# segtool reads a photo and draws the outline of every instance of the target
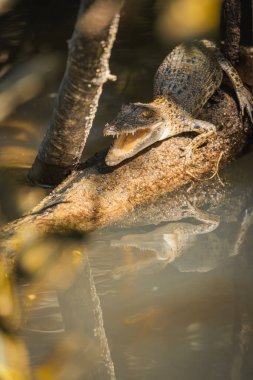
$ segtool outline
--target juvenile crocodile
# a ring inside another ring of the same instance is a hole
[[[123,105],[121,110],[114,120],[104,128],[104,135],[117,136],[106,157],[106,163],[110,166],[116,165],[126,159],[131,157],[152,144],[183,132],[194,132],[198,133],[186,151],[186,157],[190,158],[192,152],[217,132],[217,127],[206,121],[195,119],[204,105],[220,86],[222,81],[224,71],[230,79],[237,95],[242,113],[246,110],[252,122],[253,97],[243,84],[236,70],[223,56],[220,51],[212,41],[202,40],[186,44],[182,44],[175,48],[165,59],[158,69],[154,79],[154,100],[149,103],[131,103],[127,105]]]

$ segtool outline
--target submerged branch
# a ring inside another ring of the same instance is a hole
[[[109,71],[108,62],[118,26],[121,0],[98,0],[90,1],[82,0],[78,18],[72,38],[69,44],[69,55],[65,73],[59,91],[52,117],[51,122],[29,175],[32,182],[44,185],[55,185],[62,181],[79,162],[86,141],[95,115],[103,84],[109,79],[113,79]]]

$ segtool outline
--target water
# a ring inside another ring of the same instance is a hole
[[[0,360],[9,368],[16,367],[21,373],[32,369],[36,379],[146,379],[196,380],[204,378],[212,380],[251,380],[253,376],[252,356],[253,308],[252,244],[253,200],[252,164],[253,152],[249,152],[219,174],[225,186],[216,178],[212,181],[197,184],[193,189],[185,189],[173,197],[165,195],[154,204],[139,208],[115,225],[82,238],[70,237],[41,242],[23,254],[22,265],[29,263],[29,276],[21,276],[16,293],[8,290],[9,303],[0,299],[7,311],[1,322],[5,329],[1,336]],[[63,55],[52,68],[52,75],[47,78],[44,86],[36,96],[17,107],[0,123],[0,221],[5,223],[22,215],[43,199],[47,192],[30,186],[26,179],[27,168],[31,165],[48,122],[64,65]],[[143,27],[147,19],[139,17],[141,34],[134,49],[125,44],[126,32],[122,31],[111,62],[112,72],[118,75],[118,83],[106,85],[91,135],[84,156],[86,158],[110,142],[102,137],[102,126],[114,116],[122,103],[131,100],[148,100],[152,93],[152,77],[163,53],[163,46],[155,46],[153,39],[148,46],[140,46],[146,38],[150,38],[150,27]],[[58,54],[61,47],[59,35],[54,41],[55,46],[39,47],[43,54]],[[12,323],[18,326],[18,334],[14,334],[13,347],[6,351]],[[39,262],[31,266],[31,257],[36,257]],[[22,354],[21,364],[14,361]],[[37,55],[37,51],[29,54]]]
[[[97,238],[102,240],[93,245],[90,260],[94,268],[94,276],[104,313],[104,319],[108,337],[111,338],[111,353],[120,379],[166,379],[199,379],[205,377],[209,379],[250,379],[252,375],[252,367],[249,359],[252,353],[252,314],[250,305],[252,294],[251,252],[252,240],[250,235],[252,216],[249,211],[252,206],[252,194],[250,188],[241,184],[238,180],[233,183],[234,194],[220,201],[220,205],[209,209],[222,217],[219,223],[203,227],[200,234],[195,234],[201,224],[187,218],[178,222],[164,223],[160,226],[139,227],[134,231],[121,232],[123,236],[108,238],[105,248],[101,235]],[[162,241],[165,235],[171,244],[167,249],[167,262],[165,253],[160,257]],[[240,161],[244,171],[248,161],[251,155]],[[168,207],[173,205],[173,200],[169,200]],[[176,248],[170,249],[174,241]],[[153,221],[157,223],[157,213]]]

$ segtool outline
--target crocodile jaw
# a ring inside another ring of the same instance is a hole
[[[152,252],[156,254],[157,260],[162,261],[172,261],[177,257],[178,249],[177,238],[175,234],[159,234],[155,232],[150,232],[142,234],[131,234],[123,236],[120,240],[114,240],[110,243],[112,247],[124,247],[128,248],[129,247],[136,248],[141,251],[148,251]]]
[[[161,134],[163,134],[161,127],[163,123],[160,122],[148,127],[140,128],[134,132],[123,132],[119,134],[116,134],[116,138],[105,159],[105,161],[108,166],[112,166],[116,165],[129,158],[135,155],[139,152],[155,142],[159,141]]]

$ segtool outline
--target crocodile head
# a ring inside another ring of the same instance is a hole
[[[137,103],[131,103],[127,105],[123,105],[121,110],[114,120],[110,124],[106,124],[104,131],[104,135],[107,136],[111,135],[115,137],[114,142],[109,151],[106,157],[106,164],[110,166],[116,165],[128,158],[132,157],[145,148],[162,139],[166,125],[166,121],[158,105],[150,103],[149,104]]]

